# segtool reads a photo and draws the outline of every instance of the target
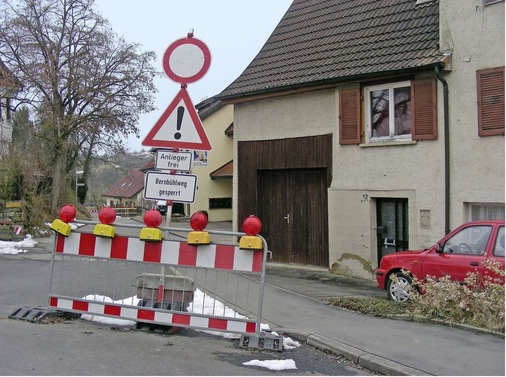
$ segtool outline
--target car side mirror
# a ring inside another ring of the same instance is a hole
[[[443,248],[441,244],[440,243],[436,243],[435,248],[436,253],[443,253]]]

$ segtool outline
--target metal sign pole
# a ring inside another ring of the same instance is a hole
[[[160,303],[164,302],[163,301],[165,278],[165,267],[163,264],[161,267],[161,273],[159,283],[158,296],[157,298]],[[168,200],[166,201],[167,209],[166,216],[167,238],[169,237],[170,233],[169,228],[172,214],[173,202],[172,200]]]
[[[49,296],[51,293],[53,281],[54,264],[56,251],[57,241],[57,239],[58,235],[54,232],[52,236],[53,238],[53,249],[51,253],[50,273],[49,286]],[[50,306],[50,297],[48,297],[48,306]]]
[[[172,43],[167,49],[162,60],[163,68],[170,79],[180,84],[182,88],[142,142],[142,145],[154,147],[172,147],[174,153],[178,153],[180,148],[200,148],[206,150],[211,150],[211,146],[206,134],[199,116],[193,104],[190,99],[186,88],[188,84],[196,81],[203,77],[208,70],[211,62],[211,55],[207,46],[201,41],[195,38],[192,30],[185,38],[181,38]],[[194,178],[195,183],[191,197],[182,199],[181,193],[186,195],[189,193],[176,189],[178,202],[194,201],[196,186],[196,175]],[[154,184],[148,179],[155,176],[147,172],[146,176],[144,197],[154,199],[157,195],[146,195]],[[173,202],[171,195],[167,202],[167,213],[166,222],[168,237],[172,212]],[[162,302],[165,279],[164,265],[162,266],[158,296],[158,301]],[[179,167],[179,161],[176,157],[176,162],[166,163],[167,167]],[[189,136],[192,130],[199,136],[200,142]],[[157,151],[155,167],[158,167],[159,154]],[[191,155],[185,158],[190,164],[191,169]],[[171,159],[170,155],[165,155],[164,159]],[[171,170],[171,174],[175,174],[177,170]],[[188,182],[185,182],[183,187],[187,188]],[[177,56],[177,59],[171,59],[171,56]],[[193,60],[192,65],[187,63]],[[168,129],[176,132],[167,132]],[[167,190],[169,192],[173,195],[173,191]],[[194,179],[188,176],[184,178]],[[197,56],[194,51],[198,51]],[[191,48],[187,49],[189,44]],[[163,128],[163,132],[159,131]]]

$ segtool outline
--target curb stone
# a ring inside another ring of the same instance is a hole
[[[385,318],[392,319],[410,321],[424,323],[429,323],[447,326],[450,327],[457,328],[478,333],[496,336],[505,339],[505,334],[501,332],[486,329],[465,324],[458,323],[430,318],[426,318],[422,316],[413,316],[406,314],[399,314],[397,315],[385,315]]]
[[[421,376],[427,376],[432,375],[424,372],[384,358],[366,352],[357,348],[327,337],[317,334],[301,331],[294,329],[281,329],[279,332],[304,342],[309,345],[314,347],[320,350],[330,352],[336,355],[342,356],[356,364],[361,366],[371,371],[386,375]]]

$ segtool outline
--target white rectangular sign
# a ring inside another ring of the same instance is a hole
[[[162,170],[175,170],[185,172],[190,172],[191,168],[193,153],[191,152],[175,152],[168,150],[162,150],[160,149],[156,151],[155,162],[155,169]]]
[[[170,200],[177,202],[194,203],[197,184],[197,176],[186,174],[173,174],[150,171],[146,173],[144,199],[163,200]]]

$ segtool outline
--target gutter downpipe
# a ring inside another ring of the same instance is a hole
[[[443,96],[444,118],[444,137],[445,171],[445,235],[449,233],[451,229],[450,228],[450,151],[449,128],[449,121],[448,98],[448,84],[447,82],[440,73],[438,65],[435,68],[435,76],[443,85]]]

